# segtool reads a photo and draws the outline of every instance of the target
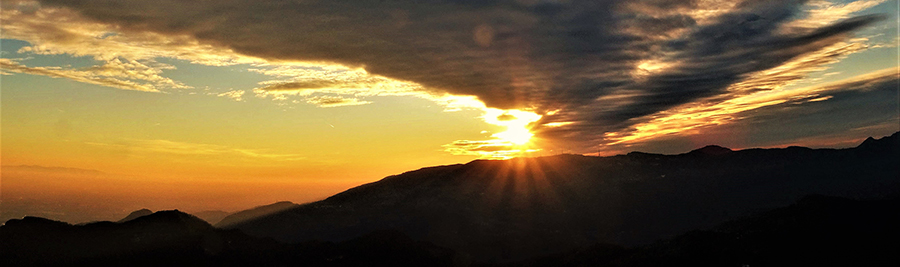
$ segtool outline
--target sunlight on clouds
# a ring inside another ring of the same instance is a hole
[[[484,103],[472,96],[460,96],[446,95],[435,100],[445,106],[445,111],[456,111],[466,109],[472,109],[484,112],[480,119],[491,125],[503,126],[506,130],[490,135],[494,139],[477,141],[465,140],[458,140],[452,143],[444,145],[445,151],[455,155],[473,155],[488,159],[506,159],[514,157],[526,156],[531,153],[542,151],[532,140],[533,134],[530,129],[534,127],[533,123],[539,120],[543,117],[533,111],[515,110],[517,109],[505,110],[486,107]]]
[[[677,66],[677,62],[666,62],[659,59],[648,59],[638,63],[632,74],[637,80],[644,80],[650,76],[659,74]]]
[[[759,92],[738,97],[716,104],[688,106],[663,112],[654,116],[648,122],[637,124],[629,131],[608,133],[604,136],[612,142],[608,144],[630,143],[647,140],[671,134],[687,134],[706,126],[726,124],[739,119],[738,114],[742,112],[773,105],[784,103],[790,101],[800,103],[826,101],[833,97],[824,94],[846,90],[866,90],[869,85],[889,79],[900,77],[900,68],[891,68],[836,82],[820,85],[787,90],[775,90]]]
[[[270,98],[274,100],[287,100],[289,96],[296,96],[302,98],[305,102],[323,107],[330,107],[367,104],[372,102],[366,101],[360,101],[359,98],[375,96],[414,96],[429,99],[436,98],[425,91],[421,86],[414,83],[394,80],[384,77],[368,74],[365,70],[357,68],[350,68],[332,65],[328,66],[316,66],[300,63],[284,63],[285,65],[274,66],[270,65],[249,69],[251,71],[282,78],[260,82],[261,87],[252,89],[258,98]]]
[[[505,131],[492,134],[493,140],[481,141],[473,141],[461,140],[445,146],[446,150],[455,155],[476,155],[488,158],[507,158],[539,151],[528,144],[533,135],[530,131],[530,124],[540,119],[541,115],[529,111],[489,108],[475,96],[459,96],[447,94],[439,95],[433,92],[424,90],[422,86],[415,83],[395,80],[375,75],[371,75],[362,69],[344,68],[332,66],[328,68],[321,68],[300,65],[294,66],[283,65],[273,67],[250,69],[256,72],[289,79],[264,81],[261,86],[252,90],[257,97],[283,101],[288,100],[290,96],[301,97],[308,103],[323,107],[333,107],[362,105],[372,103],[359,98],[374,96],[412,96],[430,100],[442,105],[449,112],[463,110],[478,110],[484,112],[480,119],[489,124],[505,127]]]
[[[243,90],[233,90],[231,91],[224,92],[222,93],[216,94],[216,96],[229,98],[234,100],[237,101],[243,101],[243,95],[247,92]]]
[[[628,1],[624,3],[625,8],[631,11],[655,17],[661,17],[675,15],[686,15],[692,18],[699,25],[703,25],[711,23],[719,16],[733,10],[742,1],[738,0],[694,0],[681,5],[677,4],[673,1],[672,5],[664,5],[668,8],[657,6],[658,2],[646,1]]]
[[[167,35],[150,32],[120,32],[117,26],[94,22],[84,18],[74,11],[66,9],[44,7],[33,13],[21,12],[15,9],[5,9],[0,12],[0,18],[4,23],[0,24],[3,38],[23,40],[33,44],[19,51],[42,55],[55,55],[90,56],[100,61],[107,61],[119,58],[139,61],[143,60],[158,64],[154,59],[162,57],[186,60],[196,64],[215,66],[225,66],[239,64],[264,63],[261,59],[239,55],[230,50],[199,43],[194,37]]]
[[[849,55],[855,53],[865,50],[866,46],[860,43],[839,42],[815,52],[810,53],[771,69],[751,74],[748,78],[729,87],[727,91],[734,92],[751,92],[763,90],[775,90],[804,80],[811,72],[823,71],[828,69],[828,64],[835,63]]]
[[[492,137],[518,145],[524,145],[529,142],[533,135],[530,131],[530,124],[540,119],[542,116],[533,112],[518,110],[505,110],[490,108],[486,108],[485,113],[482,117],[484,121],[490,124],[506,127],[505,131],[493,134]]]
[[[806,87],[790,89],[791,85],[811,81],[806,77],[813,72],[827,70],[829,64],[837,62],[851,54],[865,50],[866,46],[857,42],[840,42],[794,59],[774,68],[750,74],[747,78],[730,86],[727,90],[731,93],[724,96],[726,100],[720,102],[712,101],[694,103],[657,113],[649,116],[646,122],[636,124],[626,130],[606,133],[604,137],[608,140],[610,145],[643,141],[667,135],[684,133],[705,126],[725,124],[736,119],[735,114],[762,107],[783,103],[799,96],[817,96],[815,92],[819,87]],[[819,102],[828,98],[818,98]],[[724,98],[720,95],[718,99]]]
[[[25,13],[16,8],[2,10],[2,37],[27,41],[32,45],[21,48],[19,52],[41,55],[91,56],[101,64],[80,70],[51,67],[29,67],[9,59],[4,59],[1,66],[4,73],[26,73],[61,78],[122,89],[157,92],[163,89],[185,89],[191,87],[162,76],[162,71],[175,67],[155,61],[160,58],[170,58],[208,66],[231,66],[241,64],[252,65],[247,70],[275,78],[260,83],[260,87],[251,90],[258,97],[281,101],[289,100],[292,96],[300,97],[300,101],[322,107],[332,107],[367,104],[372,102],[360,99],[375,96],[412,96],[431,100],[445,106],[446,111],[465,109],[487,109],[477,98],[456,96],[424,90],[421,85],[370,74],[360,68],[351,68],[332,63],[287,61],[273,62],[258,58],[239,54],[230,49],[204,44],[189,36],[167,35],[150,32],[120,32],[116,26],[94,22],[83,18],[77,13],[67,9],[49,8],[36,6]],[[491,120],[487,123],[509,127],[508,131],[497,135],[520,142],[526,141],[531,136],[520,122]],[[222,92],[211,92],[207,94],[242,101],[246,90],[231,90]],[[500,111],[484,111],[495,113]]]
[[[107,70],[98,72],[90,71],[82,71],[69,69],[65,69],[57,67],[27,67],[11,59],[4,58],[0,58],[0,68],[7,72],[22,73],[27,74],[48,76],[54,78],[62,78],[69,79],[80,82],[121,89],[149,92],[160,92],[152,84],[143,84],[124,79],[117,79],[123,75],[115,75],[120,73],[112,73]],[[107,75],[103,75],[105,71]]]
[[[267,153],[260,150],[235,148],[219,145],[190,143],[165,140],[125,140],[124,142],[113,144],[108,143],[86,142],[89,145],[139,154],[152,153],[157,153],[188,156],[220,156],[237,157],[247,159],[262,159],[280,161],[294,161],[303,160],[307,158],[297,154],[279,154]]]
[[[826,26],[844,19],[850,18],[852,13],[868,9],[887,1],[885,0],[877,0],[859,1],[843,4],[837,4],[832,2],[821,0],[810,1],[807,5],[811,8],[806,12],[807,16],[801,19],[795,20],[782,26],[781,32],[786,33],[794,33],[806,31]]]
[[[115,26],[92,22],[84,19],[74,12],[64,9],[42,8],[26,12],[13,8],[0,11],[2,38],[24,40],[32,45],[21,48],[18,52],[39,55],[67,55],[75,57],[88,56],[102,63],[91,67],[76,69],[64,67],[32,67],[6,58],[0,67],[6,71],[69,79],[81,82],[122,89],[152,92],[157,92],[167,89],[188,89],[192,87],[161,75],[163,70],[174,69],[174,66],[157,62],[156,58],[170,58],[186,60],[198,64],[221,66],[242,63],[258,62],[259,60],[237,55],[228,50],[218,49],[208,45],[202,45],[191,38],[183,36],[168,36],[146,32],[117,33]]]
[[[476,141],[460,140],[444,146],[446,151],[454,155],[471,155],[478,156],[483,159],[508,159],[518,157],[527,156],[528,154],[541,151],[540,149],[517,145],[509,141],[497,140]]]
[[[99,65],[81,69],[67,69],[59,67],[29,67],[10,59],[3,59],[0,66],[5,73],[24,73],[48,76],[122,89],[159,92],[165,89],[186,89],[191,87],[163,76],[161,71],[176,68],[156,61],[160,58],[170,58],[208,66],[229,66],[244,64],[252,66],[246,70],[273,77],[251,90],[256,97],[272,99],[281,103],[306,103],[322,107],[338,107],[370,104],[363,98],[375,96],[411,96],[431,100],[443,106],[449,112],[460,110],[480,110],[484,114],[479,118],[489,124],[505,127],[504,131],[492,134],[490,141],[474,141],[463,146],[457,145],[447,149],[454,154],[475,154],[486,157],[502,158],[538,150],[527,146],[533,135],[529,130],[530,124],[542,117],[534,112],[488,108],[477,97],[452,95],[433,90],[427,90],[417,83],[397,80],[370,74],[363,69],[347,67],[331,63],[285,61],[273,62],[236,53],[232,50],[201,43],[191,37],[167,35],[149,32],[119,32],[115,26],[90,21],[67,9],[35,8],[30,14],[14,9],[3,9],[3,38],[24,40],[32,44],[20,49],[19,54],[89,56],[99,61]],[[225,148],[197,145],[193,146],[157,141],[152,143],[135,141],[129,148],[141,151],[163,153],[230,153],[238,155],[249,155]],[[247,90],[229,90],[205,94],[243,101]],[[118,146],[108,144],[93,145]]]
[[[307,98],[307,103],[314,104],[320,107],[333,107],[350,106],[370,104],[372,102],[366,101],[362,101],[358,99],[354,98],[346,98],[339,96],[319,96],[315,97]]]

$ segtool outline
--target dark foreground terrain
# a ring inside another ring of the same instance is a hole
[[[726,223],[709,230],[693,231],[643,247],[631,248],[606,244],[598,244],[567,252],[514,263],[505,266],[826,266],[900,266],[900,242],[900,227],[900,212],[900,200],[856,201],[842,198],[813,195],[801,199],[797,204]]]
[[[812,194],[793,205],[722,224],[710,230],[693,231],[645,246],[629,247],[599,243],[560,253],[505,264],[474,262],[463,254],[425,242],[415,241],[396,231],[378,231],[344,242],[306,242],[298,244],[283,244],[270,239],[254,238],[235,230],[219,230],[193,216],[176,211],[162,211],[122,223],[102,222],[78,226],[34,217],[8,221],[0,230],[0,265],[5,266],[360,266],[769,266],[898,266],[900,262],[900,227],[900,199],[861,201]]]
[[[199,218],[176,211],[140,211],[120,221],[74,225],[32,217],[7,221],[0,229],[0,266],[70,265],[77,264],[103,265],[310,266],[599,266],[898,266],[900,179],[900,133],[880,139],[870,139],[851,149],[812,149],[796,147],[781,149],[751,149],[738,151],[710,146],[677,156],[640,153],[609,157],[560,156],[500,161],[476,161],[466,164],[427,168],[394,176],[349,190],[322,201],[301,205],[278,203],[243,212],[214,227]]]

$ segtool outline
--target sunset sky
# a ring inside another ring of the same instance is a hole
[[[481,158],[498,159],[566,153],[612,155],[636,151],[677,154],[713,143],[732,148],[803,146],[850,148],[869,136],[881,137],[900,130],[900,59],[898,55],[898,1],[877,0],[849,1],[723,1],[433,0],[427,1],[213,0],[53,0],[31,1],[3,0],[1,13],[0,82],[2,105],[2,178],[0,182],[0,220],[30,212],[67,220],[115,219],[136,208],[234,211],[279,201],[309,202],[390,175],[428,166],[462,163]]]

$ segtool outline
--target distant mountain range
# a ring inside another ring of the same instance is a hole
[[[572,155],[504,160],[478,160],[465,164],[424,168],[360,186],[317,202],[305,204],[278,203],[228,215],[214,227],[196,217],[176,211],[137,212],[118,223],[104,222],[76,226],[33,217],[8,221],[0,229],[0,266],[84,263],[95,265],[233,265],[383,266],[512,265],[537,266],[800,266],[844,266],[897,260],[898,219],[900,183],[900,132],[880,139],[870,138],[854,149],[817,149],[801,148],[731,150],[713,145],[676,156],[636,152],[612,157],[591,157]]]
[[[520,261],[501,263],[476,262],[460,253],[425,242],[413,240],[398,231],[377,231],[340,243],[308,241],[295,244],[284,244],[267,239],[250,237],[238,231],[216,229],[196,217],[177,211],[162,211],[119,223],[103,222],[75,225],[33,217],[10,220],[0,230],[0,265],[5,266],[470,266],[496,267],[519,266],[527,267],[602,266],[838,266],[895,266],[900,260],[900,228],[899,199],[861,201],[817,195],[811,195],[790,206],[724,223],[710,230],[692,231],[647,246],[635,247],[598,243],[550,255],[543,255]]]
[[[211,210],[189,213],[189,214],[217,227],[222,228],[228,227],[236,223],[250,220],[292,208],[300,205],[287,201],[267,205],[260,206],[246,210],[230,213],[225,211],[215,210]],[[132,212],[122,219],[118,221],[120,223],[128,221],[155,213],[148,209],[141,209]]]
[[[707,229],[725,221],[789,205],[806,195],[819,194],[857,199],[878,199],[896,196],[900,190],[900,132],[880,139],[869,138],[856,148],[842,149],[813,149],[798,147],[775,149],[750,149],[735,151],[722,147],[710,146],[679,155],[665,155],[636,152],[612,157],[592,157],[571,155],[505,160],[478,160],[465,164],[425,168],[390,177],[345,191],[321,201],[302,205],[269,215],[226,226],[254,236],[270,237],[283,242],[298,242],[308,240],[342,241],[381,229],[395,229],[417,240],[423,240],[467,254],[479,261],[501,262],[560,252],[595,243],[606,243],[630,246],[647,244],[695,229]]]
[[[99,222],[82,225],[76,225],[34,217],[9,220],[0,229],[0,266],[299,266],[451,266],[456,261],[454,251],[411,239],[395,231],[378,231],[340,243],[320,242],[305,242],[297,244],[284,244],[268,239],[250,237],[238,231],[217,229],[197,217],[175,210],[158,212],[121,222]]]

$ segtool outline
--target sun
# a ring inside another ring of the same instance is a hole
[[[533,122],[539,120],[542,116],[530,111],[514,110],[487,109],[486,113],[483,117],[487,123],[505,127],[505,131],[493,134],[492,137],[499,139],[501,141],[507,142],[517,146],[521,146],[529,143],[534,135],[531,133],[529,125]]]
[[[506,131],[494,134],[493,137],[500,139],[504,141],[509,142],[516,145],[523,145],[529,142],[533,135],[528,129],[524,128],[510,128],[506,130]]]

